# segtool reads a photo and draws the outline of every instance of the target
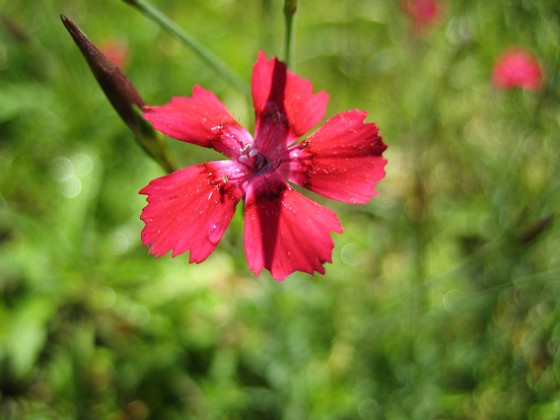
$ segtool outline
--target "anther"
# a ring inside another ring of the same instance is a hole
[[[250,157],[254,157],[255,156],[259,153],[258,149],[254,148],[250,150],[248,154]]]
[[[310,141],[307,139],[305,140],[299,144],[298,148],[301,150],[305,148],[309,145]]]

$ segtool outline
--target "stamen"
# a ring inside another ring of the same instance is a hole
[[[271,168],[271,170],[275,170],[276,169],[279,167],[283,160],[282,158],[278,158],[274,163]]]
[[[248,153],[250,157],[253,157],[260,153],[259,152],[257,148],[254,148],[250,150],[249,153]]]

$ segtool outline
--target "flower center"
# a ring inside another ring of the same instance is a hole
[[[238,162],[239,162],[253,170],[255,172],[262,172],[268,168],[268,160],[265,155],[259,152],[257,148],[251,147],[250,145],[246,145],[240,152],[242,152],[238,158]]]

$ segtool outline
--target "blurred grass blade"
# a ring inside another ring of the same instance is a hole
[[[18,42],[21,42],[22,44],[26,44],[30,42],[31,38],[27,31],[18,23],[6,15],[0,15],[0,23],[2,24],[2,28],[14,39]]]
[[[292,63],[291,62],[293,45],[293,37],[294,29],[293,25],[295,14],[297,10],[298,4],[297,0],[285,0],[284,6],[285,26],[286,24],[285,33],[285,61],[287,66],[290,67]]]
[[[164,29],[177,37],[184,44],[190,48],[210,67],[225,81],[238,89],[243,93],[249,97],[250,91],[246,82],[236,74],[232,72],[224,62],[193,36],[178,26],[169,18],[149,3],[143,0],[121,0],[132,6],[145,15]]]
[[[145,103],[131,82],[115,64],[90,41],[84,33],[69,19],[61,14],[61,20],[85,58],[91,70],[108,99],[121,118],[132,131],[141,147],[169,173],[175,170],[174,160],[165,142],[165,138],[152,128],[142,117],[140,112]]]
[[[522,231],[519,237],[520,243],[527,244],[534,241],[539,237],[549,228],[552,223],[554,219],[554,215],[555,214],[551,213],[546,216],[532,223]]]

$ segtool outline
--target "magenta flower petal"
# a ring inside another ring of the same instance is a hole
[[[291,168],[289,180],[294,183],[332,199],[354,204],[363,204],[369,201],[376,192],[374,187],[385,175],[384,167],[387,161],[381,157],[386,147],[378,133],[378,129],[374,123],[364,123],[367,112],[352,110],[337,115],[329,120],[297,148],[293,149],[291,153]]]
[[[170,251],[175,256],[190,250],[190,262],[202,262],[213,252],[228,226],[235,212],[236,205],[242,197],[242,193],[235,183],[228,182],[227,173],[239,171],[239,164],[229,161],[216,161],[185,168],[154,180],[139,192],[147,195],[148,205],[143,209],[141,218],[146,224],[142,232],[143,245],[151,246],[150,252],[158,257]]]
[[[256,123],[255,136],[257,147],[264,151],[271,150],[277,143],[285,146],[292,143],[316,125],[324,116],[328,99],[326,92],[321,92],[314,94],[312,84],[308,81],[287,70],[286,65],[275,58],[267,60],[265,53],[260,52],[253,69],[252,84],[252,93],[256,117]]]
[[[252,144],[252,137],[245,128],[239,125],[219,99],[212,93],[198,86],[194,86],[192,97],[173,97],[171,103],[158,107],[148,106],[144,108],[144,118],[151,122],[156,129],[176,139],[197,145],[214,149],[231,158],[239,157],[239,151],[248,144]]]
[[[300,194],[279,178],[272,176],[264,175],[252,180],[247,190],[245,209],[245,230],[244,234],[245,250],[249,267],[257,276],[263,268],[268,269],[274,279],[281,281],[288,275],[296,270],[312,274],[315,270],[323,275],[325,271],[323,264],[331,261],[331,255],[334,244],[330,236],[330,232],[342,233],[342,228],[335,213]]]

